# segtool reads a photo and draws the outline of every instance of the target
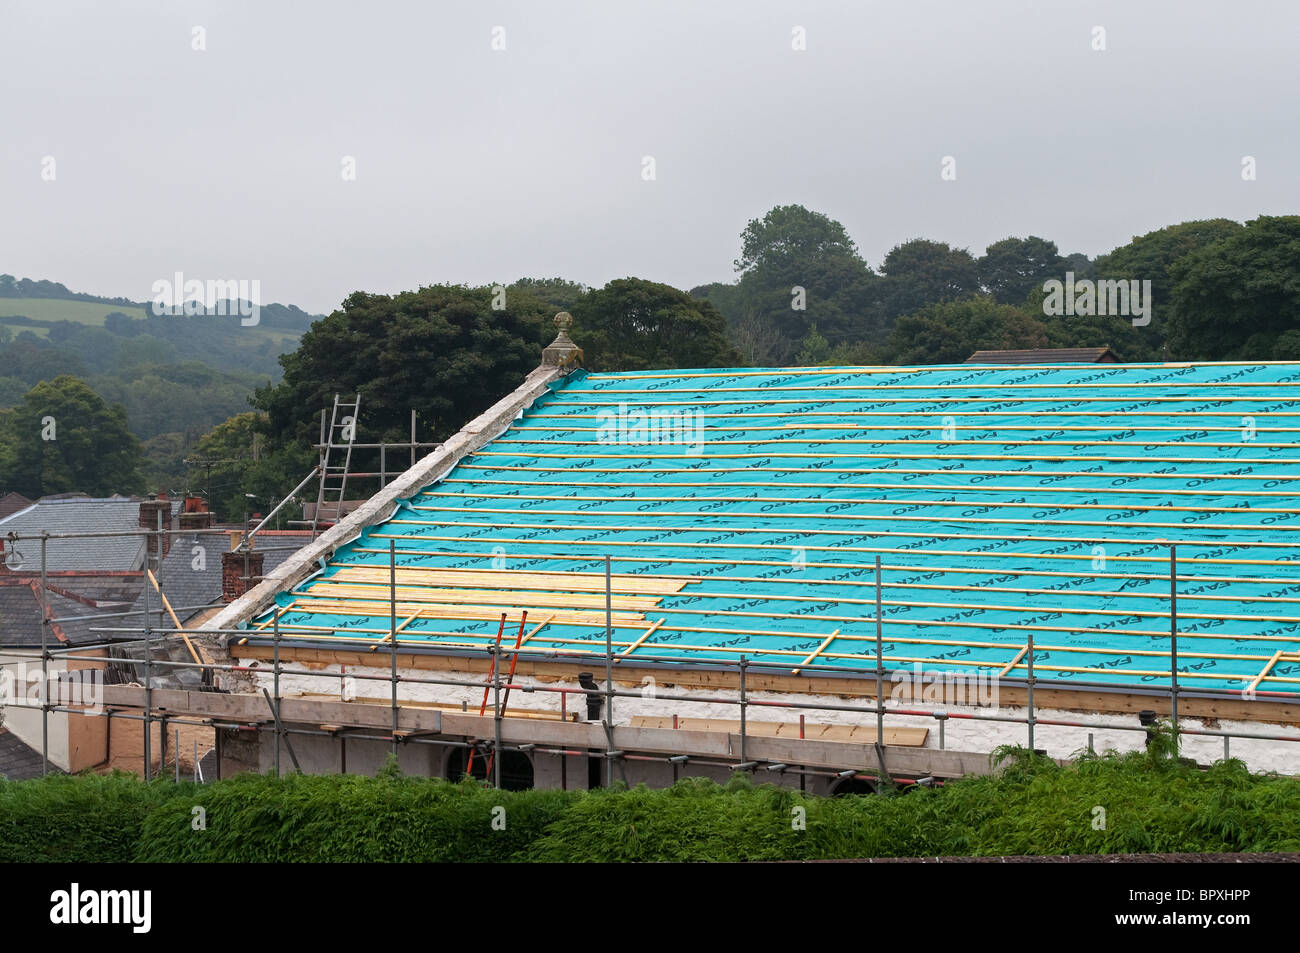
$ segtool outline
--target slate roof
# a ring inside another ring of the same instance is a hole
[[[984,350],[975,352],[965,363],[972,364],[1007,365],[1034,364],[1100,363],[1119,363],[1119,357],[1108,347],[1093,348],[1002,350]]]
[[[12,733],[0,727],[0,777],[13,781],[31,780],[42,776],[42,761],[40,752],[30,747],[20,740]],[[49,773],[64,773],[51,763]]]
[[[231,548],[229,535],[181,535],[174,536],[169,552],[164,558],[158,577],[163,592],[183,623],[203,609],[187,608],[221,604],[222,584],[222,554]],[[264,552],[262,574],[267,575],[298,549],[310,542],[310,532],[274,532],[256,534],[255,545]],[[149,603],[152,612],[159,610],[159,601],[155,592],[150,590]],[[143,594],[136,593],[133,609],[142,609],[144,603]]]
[[[323,572],[278,595],[282,634],[321,647],[380,643],[389,633],[388,547],[397,546],[401,649],[452,652],[490,645],[505,612],[513,635],[526,608],[531,649],[605,654],[604,556],[612,558],[614,649],[629,659],[667,665],[746,657],[792,674],[810,664],[867,670],[875,665],[875,557],[880,556],[884,667],[1024,679],[1031,635],[1035,678],[1054,685],[1163,686],[1170,672],[1170,544],[1178,546],[1178,678],[1183,691],[1300,694],[1300,362],[1036,367],[931,366],[575,373],[558,382],[502,434],[336,552]]]
[[[63,646],[103,641],[110,634],[92,631],[92,627],[125,624],[119,620],[66,621],[103,613],[127,610],[139,593],[142,584],[140,574],[97,575],[57,573],[49,577],[48,606],[52,622],[50,636]],[[0,646],[39,647],[41,640],[41,613],[40,580],[37,574],[0,572]]]
[[[32,505],[35,502],[15,492],[10,492],[0,498],[0,519],[3,519]]]
[[[138,529],[140,501],[120,498],[99,499],[81,497],[64,499],[43,499],[34,505],[0,520],[0,538],[11,532],[20,534],[59,533],[95,533],[120,532]],[[124,571],[141,569],[144,555],[144,536],[124,536],[78,539],[47,540],[47,570],[74,570]],[[16,548],[23,558],[21,567],[10,565],[13,569],[40,570],[40,540],[25,540],[16,544],[5,543],[6,555]],[[179,512],[181,501],[172,501],[173,513]]]

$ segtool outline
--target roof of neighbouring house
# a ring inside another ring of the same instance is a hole
[[[6,729],[0,728],[0,777],[12,781],[29,780],[41,777],[43,773],[41,753],[27,745]],[[51,763],[49,767],[49,773],[65,773]]]
[[[614,650],[631,661],[699,663],[740,657],[800,669],[808,665],[864,669],[875,666],[875,561],[880,558],[884,666],[1025,677],[1031,635],[1035,678],[1057,685],[1167,685],[1170,666],[1170,542],[1176,544],[1180,683],[1184,691],[1300,692],[1300,486],[1300,363],[1265,364],[868,367],[575,373],[557,383],[496,438],[335,551],[326,569],[276,596],[282,636],[320,647],[380,643],[390,634],[389,546],[395,551],[400,648],[454,652],[490,645],[506,612],[512,636],[526,608],[528,649],[589,652],[593,663],[605,654],[605,556],[610,556]]]
[[[32,505],[33,501],[16,492],[10,492],[0,498],[0,519],[3,519]]]
[[[1043,349],[1013,350],[987,350],[977,351],[964,363],[969,364],[1004,365],[1037,364],[1102,363],[1119,363],[1119,357],[1108,347],[1091,348]]]
[[[207,607],[222,604],[222,554],[231,550],[231,536],[226,534],[181,534],[173,536],[171,546],[157,575],[161,589],[181,621],[185,623]],[[312,540],[311,531],[265,530],[255,536],[254,549],[263,553],[262,575],[270,573],[291,555]],[[156,594],[151,589],[149,596],[151,612],[159,611],[160,603]],[[144,608],[144,595],[138,592],[133,608],[137,610]]]
[[[23,535],[48,533],[106,533],[139,530],[140,501],[118,497],[103,499],[75,496],[68,498],[44,498],[28,507],[0,520],[0,538],[12,532]],[[125,571],[141,569],[146,542],[142,535],[69,539],[52,539],[47,541],[47,569],[51,571],[70,570]],[[16,548],[23,558],[20,566],[10,565],[11,569],[40,570],[40,540],[26,540],[5,545],[7,556]],[[180,511],[181,501],[172,501],[173,513]]]
[[[95,620],[94,616],[127,611],[140,592],[143,582],[141,573],[91,573],[54,572],[47,574],[48,590],[46,602],[51,623],[49,637],[66,646],[105,641],[109,635],[94,628],[130,624],[119,618]],[[0,572],[0,646],[38,647],[41,643],[42,616],[41,583],[39,573],[25,572],[20,573]]]

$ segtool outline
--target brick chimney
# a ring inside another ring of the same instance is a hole
[[[152,495],[140,503],[138,525],[142,528],[156,530],[160,525],[165,530],[174,529],[171,504],[163,495]],[[157,561],[157,536],[148,536],[147,541],[147,553],[151,561]],[[170,550],[171,536],[163,536],[163,556]]]
[[[264,553],[260,551],[250,551],[246,553],[235,551],[222,552],[222,601],[230,602],[242,595],[258,583],[260,577],[263,573]],[[252,577],[245,580],[245,576]]]
[[[195,496],[187,496],[184,500],[183,510],[179,515],[179,529],[184,530],[198,530],[210,528],[215,524],[215,514],[209,511],[203,498]]]

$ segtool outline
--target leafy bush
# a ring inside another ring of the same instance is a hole
[[[1240,761],[1222,761],[1205,770],[1168,756],[1158,743],[1150,753],[1083,755],[1067,768],[1018,748],[996,751],[997,775],[963,779],[938,788],[902,787],[876,795],[822,798],[737,777],[726,785],[690,778],[668,789],[617,788],[587,792],[496,791],[477,782],[409,778],[390,768],[377,776],[243,775],[206,785],[141,782],[128,775],[56,777],[24,782],[0,782],[0,861],[302,862],[699,861],[782,860],[899,856],[1040,855],[1094,853],[1300,851],[1300,778],[1250,774]],[[195,830],[196,806],[205,811],[205,829]]]
[[[131,862],[141,837],[142,826],[150,811],[166,800],[177,797],[186,786],[159,781],[144,783],[131,774],[79,776],[51,775],[36,781],[0,781],[0,863],[63,862]]]
[[[191,797],[177,797],[160,806],[147,820],[136,859],[157,862],[257,862],[280,861],[323,862],[485,862],[510,860],[539,837],[578,794],[553,791],[504,792],[470,781],[455,784],[445,781],[385,775],[379,777],[290,775],[280,778],[244,775],[189,792]],[[206,810],[206,830],[194,831],[192,822],[196,805]]]

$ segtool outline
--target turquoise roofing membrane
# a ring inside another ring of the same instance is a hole
[[[860,668],[875,665],[874,558],[882,557],[885,667],[1025,676],[1024,645],[1033,632],[1035,676],[1051,682],[1169,685],[1169,544],[1178,544],[1179,683],[1186,689],[1300,693],[1300,610],[1300,464],[1300,364],[1218,364],[716,370],[570,375],[504,433],[338,552],[326,571],[278,597],[286,637],[316,630],[377,640],[388,634],[387,586],[367,599],[313,609],[313,590],[351,566],[387,567],[392,539],[400,567],[594,573],[609,553],[615,574],[693,577],[693,581],[614,633],[616,651],[626,651],[661,617],[664,621],[630,656],[791,662],[822,648],[817,665]],[[402,630],[400,644],[487,645],[497,636],[495,619],[413,618]],[[531,649],[604,649],[604,624],[550,624],[531,638]]]

